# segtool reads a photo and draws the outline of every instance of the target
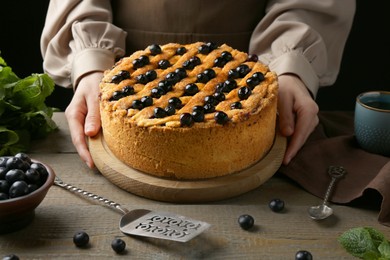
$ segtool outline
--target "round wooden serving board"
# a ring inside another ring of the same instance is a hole
[[[155,177],[134,169],[128,166],[115,157],[106,144],[102,132],[94,137],[89,139],[89,148],[95,164],[97,168],[110,182],[127,191],[140,196],[155,200],[168,202],[185,203],[189,203],[215,201],[229,198],[243,194],[258,187],[274,175],[280,166],[286,149],[286,138],[277,133],[274,143],[270,151],[264,158],[254,165],[242,171],[226,176],[202,180],[174,180]]]

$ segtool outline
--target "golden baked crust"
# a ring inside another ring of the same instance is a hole
[[[272,146],[275,134],[277,95],[277,76],[264,65],[250,58],[246,53],[233,49],[227,45],[215,46],[210,43],[197,42],[192,44],[184,45],[171,43],[161,46],[153,45],[117,62],[111,70],[107,70],[100,85],[101,92],[100,105],[103,134],[108,147],[120,160],[134,168],[155,176],[182,179],[202,179],[226,175],[247,168],[262,158]],[[172,96],[180,99],[182,104],[166,109]],[[203,107],[207,104],[203,119],[200,111],[197,115],[192,115],[194,107]],[[195,83],[198,89],[196,94],[187,89],[190,83]],[[175,70],[184,67],[187,75],[177,78],[180,73]],[[211,71],[205,79],[201,74],[208,69],[215,71],[215,77]],[[184,47],[186,51],[177,55],[177,49]],[[235,102],[239,102],[241,107],[230,107]],[[232,81],[236,82],[237,87],[231,86]],[[182,118],[183,113],[187,116],[186,120]],[[166,86],[160,85],[169,81]],[[258,80],[259,75],[264,77]],[[214,95],[214,99],[209,97]]]

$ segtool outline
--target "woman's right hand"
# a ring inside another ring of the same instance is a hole
[[[67,119],[71,135],[72,141],[80,157],[90,168],[94,168],[94,163],[88,148],[86,140],[86,136],[91,137],[96,135],[99,131],[101,126],[99,104],[99,83],[103,76],[103,72],[93,72],[85,76],[80,80],[76,90],[72,99],[65,111],[65,115]]]

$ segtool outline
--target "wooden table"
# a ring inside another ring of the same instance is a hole
[[[172,212],[208,222],[212,225],[207,231],[189,242],[184,243],[127,236],[120,232],[118,225],[121,215],[114,210],[83,198],[55,186],[51,188],[43,202],[36,210],[35,220],[26,228],[10,234],[0,235],[0,256],[14,253],[22,259],[106,259],[126,257],[134,259],[294,259],[297,250],[309,250],[315,259],[354,259],[340,245],[337,240],[338,236],[348,229],[359,226],[370,226],[382,231],[389,239],[390,228],[377,223],[377,211],[367,209],[333,205],[335,215],[323,221],[314,221],[309,218],[307,211],[309,206],[319,204],[321,200],[305,191],[283,176],[276,175],[258,188],[235,198],[215,202],[194,204],[178,204],[155,201],[137,196],[122,190],[110,182],[96,170],[89,169],[80,159],[71,142],[69,130],[63,113],[55,113],[54,118],[60,129],[46,139],[35,143],[29,154],[34,158],[49,164],[64,181],[117,202],[130,209],[139,208]],[[90,237],[90,247],[78,249],[73,243],[73,234],[80,230],[86,231]],[[240,228],[237,222],[238,217],[245,213],[254,216],[256,226],[250,232]],[[268,203],[273,197],[285,200],[286,210],[282,213],[274,213],[268,208]],[[111,241],[117,237],[122,238],[127,244],[125,255],[118,255],[111,248]]]

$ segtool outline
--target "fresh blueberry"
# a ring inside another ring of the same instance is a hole
[[[187,113],[183,113],[180,117],[180,120],[181,126],[189,126],[193,125],[194,121],[191,114]]]
[[[185,93],[186,95],[190,95],[190,96],[194,95],[199,91],[198,87],[195,83],[191,83],[185,86]]]
[[[254,219],[251,215],[245,214],[240,216],[239,215],[238,222],[239,224],[242,229],[247,230],[253,227],[254,225]]]
[[[149,46],[149,49],[152,55],[156,55],[161,53],[162,52],[161,47],[157,44],[153,44]]]
[[[154,110],[154,117],[157,118],[163,118],[167,116],[167,112],[162,108],[158,107],[155,107]]]
[[[173,97],[168,100],[168,104],[173,106],[175,108],[180,108],[182,104],[182,100],[181,102],[180,98],[176,97]]]
[[[123,240],[119,238],[115,238],[112,242],[111,245],[112,249],[117,253],[121,253],[124,252],[125,248],[126,248],[126,244]]]
[[[159,61],[158,64],[158,68],[162,69],[166,69],[171,66],[170,62],[168,60],[164,59],[163,59]]]
[[[73,239],[74,244],[78,247],[82,247],[86,246],[89,242],[89,236],[86,232],[82,231],[79,231],[74,234]]]
[[[217,123],[222,125],[228,122],[229,120],[229,118],[227,114],[221,111],[217,111],[214,116],[214,118]]]
[[[25,195],[29,193],[28,184],[24,181],[15,181],[11,186],[9,190],[9,197],[12,198],[20,197]]]
[[[279,199],[272,199],[269,203],[269,207],[272,211],[277,212],[281,212],[284,208],[285,204],[283,200]]]
[[[312,260],[313,258],[311,253],[305,250],[301,250],[297,252],[295,256],[295,260]]]
[[[250,96],[252,92],[250,88],[246,86],[245,87],[241,87],[238,91],[238,97],[242,100],[246,99]]]
[[[232,108],[230,109],[242,109],[242,103],[238,101],[236,102],[231,103],[230,107]]]

